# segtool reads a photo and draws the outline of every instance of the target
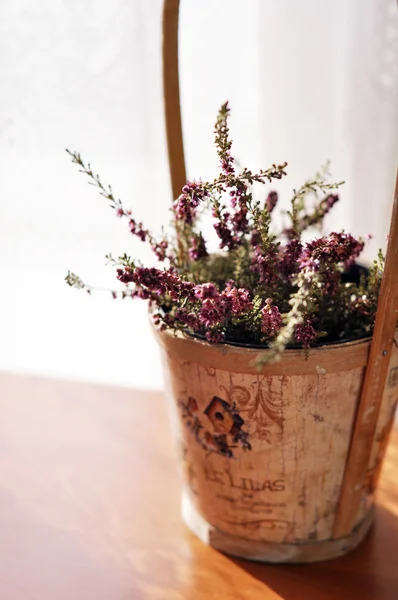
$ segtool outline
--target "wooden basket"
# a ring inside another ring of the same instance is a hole
[[[373,495],[381,461],[392,424],[398,389],[398,349],[394,348],[389,376],[378,419],[370,458],[352,528],[348,535],[335,538],[334,531],[353,428],[370,348],[369,340],[322,347],[312,350],[307,361],[300,350],[286,350],[280,363],[268,366],[260,373],[252,366],[258,350],[224,345],[214,346],[189,336],[157,331],[164,359],[174,432],[182,462],[184,486],[183,515],[188,525],[201,539],[221,550],[251,559],[278,562],[297,562],[319,560],[340,555],[355,547],[365,536],[372,521]]]
[[[202,539],[213,546],[229,553],[257,560],[276,562],[306,562],[334,557],[349,551],[363,539],[372,522],[373,495],[394,417],[398,391],[398,352],[393,343],[398,316],[398,180],[397,176],[389,241],[373,339],[312,349],[307,362],[300,351],[287,350],[280,363],[267,367],[259,374],[251,364],[258,350],[225,345],[215,346],[191,337],[168,332],[157,333],[162,349],[175,430],[184,467],[183,515],[189,527]],[[163,74],[166,128],[173,198],[177,198],[186,180],[179,96],[178,63],[178,24],[179,0],[164,0],[163,21]]]

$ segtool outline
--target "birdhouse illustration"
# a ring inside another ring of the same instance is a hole
[[[216,433],[235,435],[241,428],[244,423],[244,421],[239,415],[232,412],[230,404],[224,400],[216,396],[214,396],[204,412],[211,422]]]

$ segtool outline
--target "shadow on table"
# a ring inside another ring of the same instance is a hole
[[[349,555],[328,561],[305,565],[269,565],[238,559],[230,559],[238,566],[276,592],[284,600],[398,600],[398,516],[383,507],[377,507],[375,524],[364,542]]]

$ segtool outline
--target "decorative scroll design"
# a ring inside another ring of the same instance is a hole
[[[281,385],[278,389],[272,388],[273,378],[271,377],[264,378],[258,379],[255,393],[254,394],[247,388],[239,385],[233,386],[228,390],[224,386],[220,386],[227,396],[229,401],[239,407],[241,413],[246,413],[251,436],[271,443],[275,435],[280,439],[283,429],[283,408],[287,405],[287,401],[283,400],[283,395],[284,377],[281,378]],[[265,379],[269,386],[264,386],[264,379]]]

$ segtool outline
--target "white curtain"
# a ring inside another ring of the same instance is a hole
[[[374,238],[368,248],[367,259],[371,258],[380,246],[385,247],[385,236],[388,231],[398,156],[398,14],[396,0],[304,0],[297,2],[286,0],[267,0],[259,3],[260,11],[259,21],[264,27],[264,36],[260,41],[261,105],[263,109],[262,124],[266,160],[285,156],[289,163],[289,187],[292,182],[297,185],[305,175],[314,172],[322,161],[331,160],[331,169],[336,180],[345,180],[346,184],[341,190],[341,202],[335,208],[329,222],[330,226],[340,229],[344,228],[358,235],[373,234]]]
[[[103,293],[90,298],[66,287],[62,279],[69,268],[98,286],[113,286],[115,275],[104,267],[104,253],[130,253],[145,259],[148,255],[69,161],[64,148],[77,149],[148,226],[155,231],[169,219],[170,194],[163,119],[161,72],[161,0],[3,0],[0,4],[0,135],[2,190],[0,206],[0,369],[5,369],[147,387],[161,387],[160,365],[143,303],[116,302]],[[398,22],[395,0],[384,0],[181,0],[180,57],[184,136],[189,176],[213,175],[216,165],[212,141],[213,122],[218,106],[229,98],[232,109],[231,127],[238,159],[254,168],[287,159],[290,176],[280,188],[287,201],[290,190],[330,158],[334,177],[348,180],[339,205],[329,223],[331,227],[375,234],[373,248],[385,244],[397,157],[397,104]]]

